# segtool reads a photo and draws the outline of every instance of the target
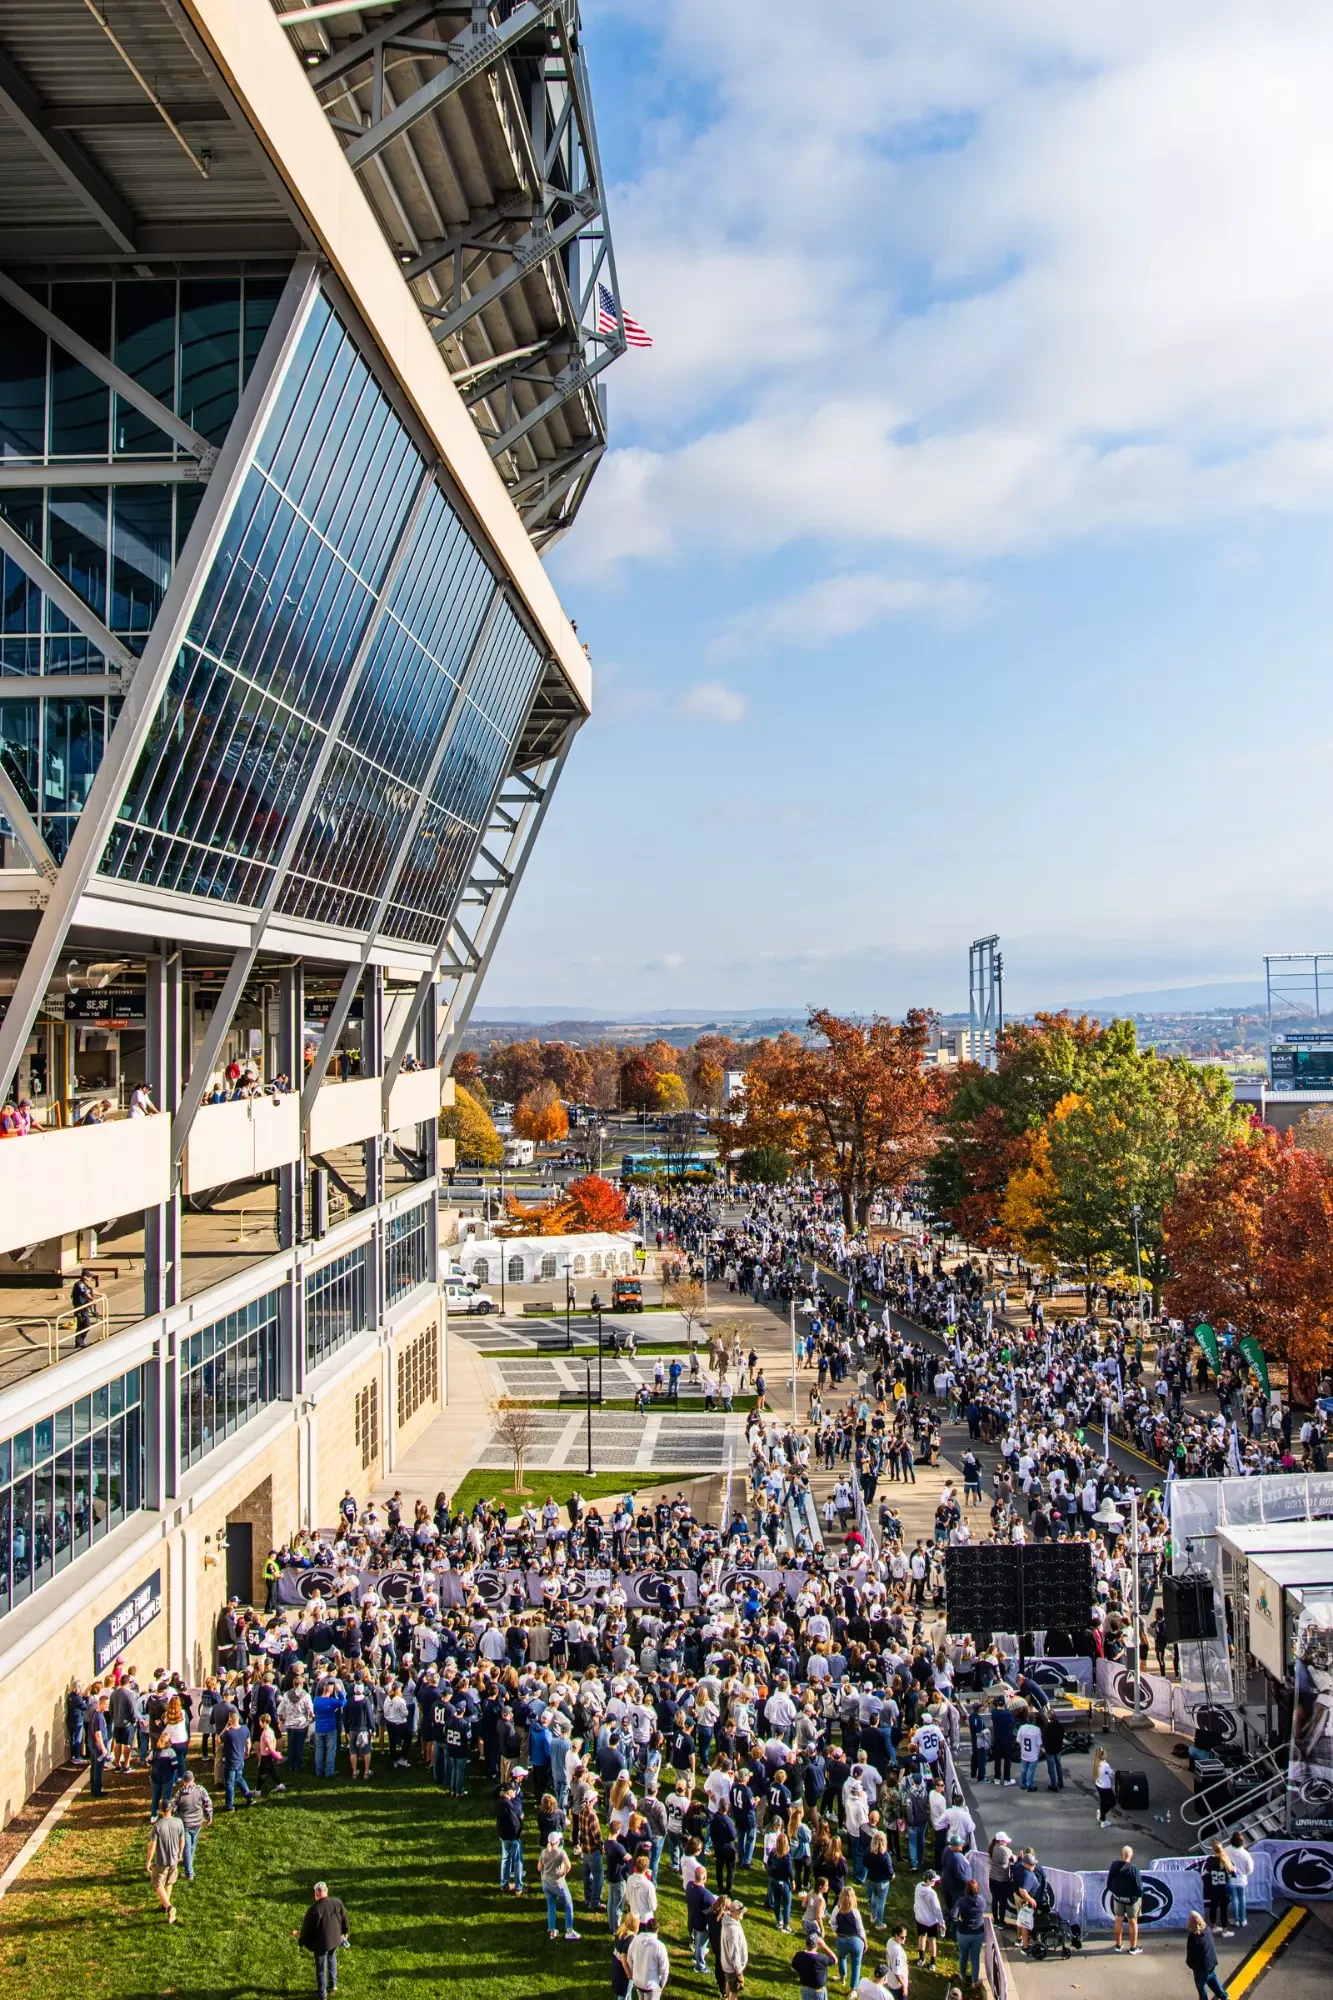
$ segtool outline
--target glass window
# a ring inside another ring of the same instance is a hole
[[[12,1600],[16,1604],[25,1600],[31,1592],[33,1563],[33,1509],[32,1478],[30,1474],[15,1480],[11,1489],[12,1527],[10,1550],[12,1585]]]
[[[103,381],[53,341],[51,349],[51,403],[49,448],[52,456],[109,456],[111,392]],[[51,311],[101,354],[110,356],[112,291],[110,283],[58,283],[51,288]]]
[[[47,343],[45,335],[25,316],[6,303],[0,302],[0,458],[43,458],[45,442],[47,377]]]
[[[280,299],[285,281],[284,276],[260,277],[246,277],[244,286],[243,352],[242,359],[243,384],[248,381]]]
[[[179,413],[212,443],[222,443],[236,410],[240,388],[241,349],[240,338],[240,279],[183,280],[180,289],[180,368]]]
[[[426,1280],[429,1274],[429,1232],[432,1206],[428,1203],[389,1219],[385,1234],[386,1305],[390,1306]]]
[[[122,486],[113,490],[113,513],[110,622],[114,632],[141,639],[147,634],[160,606],[171,571],[173,525],[172,488],[165,486]]]
[[[312,1370],[367,1327],[366,1245],[362,1245],[310,1274],[305,1278],[305,1354],[307,1370]]]
[[[500,609],[479,652],[475,642],[496,587],[488,564],[442,489],[432,487],[382,603],[376,602],[423,472],[420,453],[329,303],[313,308],[193,616],[189,636],[138,761],[101,863],[103,873],[250,908],[262,901],[351,661],[365,645],[364,672],[306,823],[277,907],[311,921],[365,929],[386,899],[390,934],[435,946],[459,893],[541,672],[541,655],[510,605]],[[210,436],[229,419],[240,374],[252,364],[279,293],[274,281],[182,280],[179,293],[180,410]],[[115,502],[110,560],[111,618],[132,639],[147,631],[168,579],[173,528],[165,498],[149,487]],[[142,344],[144,367],[159,367],[163,333],[146,292],[133,296],[116,326]],[[181,485],[172,494],[176,548],[197,504],[197,489]],[[91,532],[67,558],[90,563]],[[403,836],[414,816],[419,823],[406,853]]]
[[[99,617],[105,619],[107,580],[108,489],[104,487],[72,488],[52,488],[49,498],[47,560]],[[70,622],[52,606],[48,606],[48,631],[72,632]],[[78,643],[89,644],[78,634]]]
[[[169,409],[174,408],[177,340],[177,286],[174,280],[120,281],[115,288],[116,363]],[[117,396],[115,414],[115,450],[135,457],[172,453],[172,440],[132,404]]]
[[[94,1391],[92,1395],[38,1419],[34,1425],[0,1442],[0,1614],[45,1584],[142,1503],[144,1485],[140,1412],[141,1370],[135,1369]],[[127,1394],[133,1397],[133,1407],[124,1415]]]
[[[509,1283],[522,1283],[524,1275],[524,1261],[521,1254],[513,1254],[508,1258],[507,1273],[507,1279]]]
[[[196,1347],[195,1340],[183,1346],[178,1357],[179,1462],[182,1470],[194,1464],[279,1396],[278,1346],[280,1323],[280,1294],[274,1292],[214,1323]]]

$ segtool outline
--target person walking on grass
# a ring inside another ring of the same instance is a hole
[[[523,1808],[521,1796],[521,1777],[512,1774],[499,1788],[496,1811],[496,1827],[500,1845],[500,1887],[502,1892],[521,1897],[523,1891],[523,1873],[522,1836]]]
[[[148,1845],[145,1868],[152,1882],[155,1894],[171,1925],[178,1921],[178,1913],[172,1904],[172,1892],[177,1879],[179,1867],[186,1850],[186,1838],[184,1826],[173,1810],[168,1797],[153,1825]]]
[[[312,1904],[306,1912],[300,1931],[290,1933],[298,1939],[300,1948],[311,1952],[314,1957],[318,1997],[322,2000],[337,1990],[337,1956],[340,1949],[351,1942],[348,1915],[340,1899],[330,1896],[327,1884],[320,1880],[313,1885]]]
[[[183,1857],[185,1879],[192,1882],[195,1878],[194,1865],[199,1835],[205,1825],[211,1826],[213,1821],[213,1809],[211,1797],[207,1790],[195,1780],[192,1770],[187,1768],[175,1800],[175,1811],[181,1821],[185,1835]]]
[[[553,1942],[559,1935],[556,1918],[563,1916],[564,1936],[567,1941],[577,1941],[580,1935],[574,1927],[574,1914],[571,1894],[566,1879],[570,1872],[570,1859],[564,1849],[562,1835],[558,1830],[549,1834],[539,1857],[539,1870],[546,1903],[548,1938]]]

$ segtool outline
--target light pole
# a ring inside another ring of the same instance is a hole
[[[591,1381],[591,1362],[588,1358],[585,1362],[586,1419],[586,1473],[589,1478],[594,1476],[592,1441],[592,1404]]]
[[[572,1352],[572,1333],[571,1316],[573,1297],[573,1290],[570,1260],[567,1253],[566,1276],[566,1320],[567,1352]]]
[[[1139,1224],[1142,1213],[1141,1205],[1136,1202],[1131,1205],[1131,1213],[1134,1229],[1137,1292],[1137,1311],[1140,1333],[1143,1325],[1143,1297],[1141,1259],[1139,1236]]]
[[[796,1303],[794,1290],[790,1304],[792,1414],[792,1425],[797,1425],[797,1344],[796,1321]]]

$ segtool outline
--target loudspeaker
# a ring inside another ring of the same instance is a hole
[[[1142,1771],[1119,1770],[1115,1777],[1115,1802],[1121,1809],[1144,1810],[1149,1806],[1149,1788],[1147,1774]]]
[[[1022,1548],[1023,1607],[1028,1626],[1050,1630],[1069,1627],[1084,1628],[1088,1623],[1093,1602],[1092,1553],[1089,1544],[1039,1543]]]
[[[1218,1637],[1214,1593],[1211,1577],[1201,1574],[1197,1577],[1187,1574],[1181,1577],[1165,1576],[1162,1580],[1165,1643],[1195,1642]]]
[[[945,1558],[947,1621],[950,1633],[1011,1632],[1020,1630],[1020,1548],[988,1546],[949,1547]]]

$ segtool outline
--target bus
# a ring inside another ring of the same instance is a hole
[[[621,1179],[666,1177],[672,1179],[699,1176],[712,1179],[717,1173],[717,1162],[714,1156],[694,1152],[674,1153],[628,1153],[622,1156],[620,1168]]]

